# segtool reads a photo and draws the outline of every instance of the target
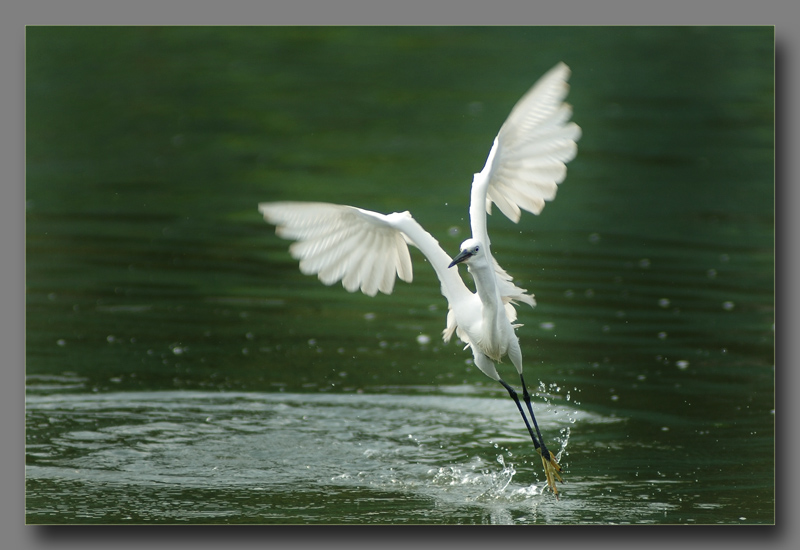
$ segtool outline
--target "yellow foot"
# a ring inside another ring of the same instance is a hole
[[[554,455],[548,451],[549,459],[546,459],[541,453],[541,449],[537,449],[542,459],[543,464],[548,485],[558,500],[558,490],[555,484],[556,479],[560,482],[564,482],[560,474],[561,468],[555,459]]]

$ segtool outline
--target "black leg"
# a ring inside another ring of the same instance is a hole
[[[508,392],[516,404],[528,430],[535,448],[538,450],[541,446],[534,433],[522,407],[516,391],[502,379],[499,379],[499,381]],[[526,396],[526,401],[530,410],[530,398],[527,394],[527,390],[525,390],[524,396]],[[539,433],[539,437],[541,440],[541,436]],[[539,431],[537,426],[537,432]],[[531,415],[533,418],[532,412]]]
[[[523,397],[525,401],[536,431],[534,432],[524,412],[517,394],[514,389],[501,379],[497,379],[506,389],[516,404],[530,435],[535,448],[540,453],[548,485],[558,500],[558,491],[555,484],[556,480],[563,481],[559,473],[561,469],[551,454],[546,447],[533,413],[530,396],[523,378],[520,376],[523,389]]]
[[[520,374],[520,378],[523,391],[523,397],[529,412],[532,421],[541,444],[541,450],[543,458],[546,460],[550,460],[550,454],[546,447],[532,409],[531,399],[522,374]]]

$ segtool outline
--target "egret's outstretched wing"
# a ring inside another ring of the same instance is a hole
[[[406,241],[400,232],[387,223],[386,216],[349,206],[321,203],[289,202],[259,203],[259,209],[266,221],[277,226],[276,232],[280,237],[297,241],[290,246],[291,255],[300,261],[300,270],[305,274],[316,274],[324,284],[331,285],[340,280],[349,292],[361,291],[372,297],[379,291],[389,294],[393,291],[396,275],[404,281],[411,282],[413,277],[411,260]]]
[[[305,274],[316,274],[324,284],[329,285],[341,280],[344,287],[351,292],[361,289],[365,294],[373,296],[379,291],[390,295],[394,287],[395,274],[404,281],[411,282],[413,277],[408,244],[413,244],[425,255],[440,280],[442,293],[450,304],[468,299],[472,295],[455,270],[447,269],[452,259],[432,236],[419,225],[408,212],[390,214],[386,215],[349,206],[324,203],[298,202],[259,203],[259,209],[266,221],[277,226],[276,233],[281,237],[297,241],[290,246],[291,255],[300,261],[300,269]]]
[[[513,284],[512,279],[497,263],[492,256],[486,222],[486,214],[491,212],[491,206],[494,202],[502,212],[515,223],[519,221],[522,208],[538,215],[546,201],[554,198],[558,185],[566,176],[566,163],[575,157],[577,150],[576,142],[580,137],[580,128],[573,122],[569,122],[571,107],[563,102],[568,92],[569,68],[562,62],[547,73],[517,102],[495,139],[485,165],[480,173],[475,174],[471,191],[470,212],[472,236],[485,244],[486,251],[494,263],[502,296],[506,299],[534,304],[533,298],[522,289]]]
[[[536,215],[543,209],[545,201],[555,198],[557,187],[566,177],[566,164],[575,157],[581,130],[575,123],[569,121],[573,110],[564,101],[569,89],[567,82],[570,72],[566,64],[560,63],[547,73],[519,100],[502,126],[493,146],[495,154],[491,157],[485,206],[490,214],[492,201],[510,219],[515,222],[519,221],[522,208]]]

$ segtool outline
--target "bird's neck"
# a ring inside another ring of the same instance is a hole
[[[472,276],[475,283],[477,293],[483,305],[483,314],[485,319],[491,318],[493,319],[497,316],[499,309],[502,305],[493,268],[485,262],[468,266],[469,271]]]

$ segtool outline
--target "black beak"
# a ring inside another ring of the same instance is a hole
[[[473,255],[467,250],[463,250],[454,258],[448,267],[450,268],[464,261]]]

